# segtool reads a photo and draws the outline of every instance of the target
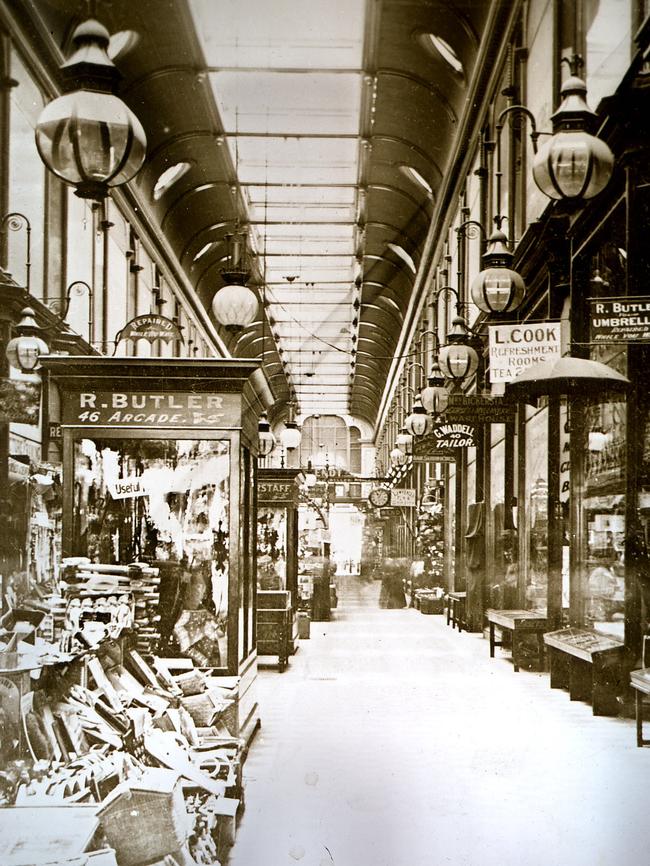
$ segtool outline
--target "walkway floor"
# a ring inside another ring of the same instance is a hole
[[[490,661],[488,644],[480,635],[459,633],[446,626],[443,616],[425,616],[414,610],[380,610],[377,605],[379,586],[349,578],[341,590],[339,607],[331,623],[311,623],[311,639],[303,642],[284,675],[262,670],[258,683],[263,727],[254,741],[246,765],[246,808],[228,866],[476,866],[647,866],[650,862],[650,748],[637,749],[633,721],[592,716],[590,705],[570,701],[567,692],[549,689],[548,675],[514,671],[505,654]]]

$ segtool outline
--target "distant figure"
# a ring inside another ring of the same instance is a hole
[[[314,576],[314,581],[312,603],[312,620],[316,622],[326,622],[330,620],[331,613],[330,598],[330,580],[335,570],[335,567],[327,556],[321,559],[321,566],[318,573]]]
[[[404,579],[406,576],[407,570],[400,559],[387,559],[384,563],[382,570],[382,577],[379,604],[380,608],[395,609],[404,608],[406,605],[406,599],[404,589]]]

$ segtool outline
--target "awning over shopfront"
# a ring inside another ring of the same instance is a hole
[[[568,356],[557,359],[534,363],[517,375],[511,382],[506,384],[506,396],[525,401],[546,395],[564,395],[574,397],[595,397],[607,392],[625,392],[631,383],[628,378],[607,365],[596,361]]]

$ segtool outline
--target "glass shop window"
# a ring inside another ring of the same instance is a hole
[[[585,65],[579,74],[585,78],[588,90],[588,101],[591,108],[596,110],[601,99],[614,93],[631,61],[632,38],[635,25],[635,1],[629,0],[562,0],[560,17],[561,57],[569,57],[576,52],[583,57]],[[568,67],[563,63],[562,78],[569,76]]]
[[[585,493],[582,503],[585,532],[583,604],[585,624],[597,630],[624,638],[625,567],[624,558],[626,486],[626,443],[627,423],[625,402],[612,401],[601,403],[591,403],[586,410],[585,436],[583,445],[585,450]],[[599,352],[592,351],[592,358],[602,361],[624,373],[626,368],[625,352],[614,353],[611,347],[605,347]]]
[[[530,609],[545,609],[547,605],[548,573],[548,464],[547,409],[544,408],[533,415],[526,423],[526,499],[524,537],[527,541],[527,557],[525,599],[525,608]]]
[[[258,590],[286,590],[287,544],[286,533],[287,525],[285,508],[258,507],[257,554],[257,574]]]
[[[162,652],[189,656],[199,666],[227,666],[229,566],[229,494],[230,442],[218,440],[133,440],[89,438],[75,442],[73,555],[88,556],[93,562],[126,564],[136,561],[146,561],[160,569],[160,638]]]
[[[28,219],[31,229],[31,266],[30,289],[36,297],[43,298],[45,213],[45,168],[36,149],[34,130],[38,117],[44,105],[43,96],[18,54],[11,52],[10,75],[17,83],[10,91],[8,212],[20,215],[7,223],[8,250],[7,267],[19,285],[26,285],[26,242],[27,234],[24,218]]]

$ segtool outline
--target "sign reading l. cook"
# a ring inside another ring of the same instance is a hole
[[[613,343],[643,341],[650,340],[650,296],[631,296],[627,297],[590,298],[590,341],[594,343]]]
[[[65,395],[63,409],[63,424],[88,427],[104,426],[173,428],[180,427],[234,427],[239,422],[240,400],[238,394],[218,394],[175,392],[158,393],[138,392],[112,392],[87,390],[79,393],[69,393]]]
[[[544,360],[552,360],[561,356],[561,327],[559,322],[540,322],[531,324],[523,323],[512,325],[494,325],[489,327],[489,362],[490,380],[492,384],[510,382],[519,373],[533,363]]]

